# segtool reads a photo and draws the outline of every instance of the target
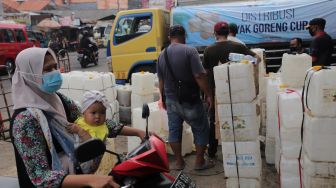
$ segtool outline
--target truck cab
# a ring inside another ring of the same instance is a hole
[[[130,79],[132,73],[142,71],[156,72],[156,62],[159,55],[164,46],[168,41],[167,33],[169,28],[170,22],[169,12],[161,9],[139,9],[135,10],[131,10],[119,12],[114,22],[110,38],[110,45],[112,61],[112,70],[116,76],[117,82],[122,83]]]

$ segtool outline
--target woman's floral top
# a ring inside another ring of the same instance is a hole
[[[17,115],[14,120],[12,129],[13,131],[13,142],[18,152],[22,159],[26,169],[26,171],[29,176],[32,183],[37,187],[60,187],[63,180],[67,174],[63,170],[59,171],[53,171],[50,166],[48,162],[48,155],[49,151],[41,128],[36,119],[30,114],[28,110],[24,110]],[[81,114],[80,109],[73,100],[61,94],[70,112],[70,119],[77,119]],[[118,125],[111,120],[106,120],[106,123],[109,128],[109,137],[116,137],[122,129],[123,125]]]

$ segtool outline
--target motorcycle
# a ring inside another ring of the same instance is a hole
[[[84,48],[80,48],[77,50],[78,56],[77,54],[77,59],[79,62],[82,68],[86,68],[88,64],[91,64],[98,65],[98,61],[99,57],[98,48],[93,48],[95,47],[91,46],[90,49]]]
[[[121,160],[121,155],[111,151],[107,150],[105,145],[100,139],[91,139],[79,145],[74,152],[78,163],[83,163],[102,155],[107,152],[116,156],[118,161],[109,174],[113,176],[115,181],[124,188],[197,188],[196,184],[186,174],[181,171],[176,178],[175,178],[169,174],[169,164],[166,152],[164,141],[155,135],[148,136],[148,125],[149,109],[147,104],[143,104],[143,110],[142,117],[146,119],[146,135],[143,142],[136,148],[126,155],[125,160]],[[0,176],[0,185],[7,187],[18,188],[19,186],[17,178],[4,177]],[[80,165],[76,165],[78,169],[75,170],[81,172]]]
[[[166,152],[165,144],[163,140],[157,136],[148,134],[148,125],[149,109],[147,104],[143,104],[142,118],[146,118],[146,135],[143,142],[136,148],[126,155],[125,159],[121,161],[121,156],[114,152],[107,150],[104,143],[98,139],[92,139],[85,142],[76,148],[75,155],[79,163],[86,162],[107,152],[116,156],[118,161],[109,174],[113,176],[115,181],[124,188],[168,188],[181,187],[181,183],[186,187],[196,187],[196,184],[185,174],[181,171],[176,179],[169,174],[169,163]]]

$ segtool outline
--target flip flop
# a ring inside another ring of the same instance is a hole
[[[215,162],[211,160],[207,159],[209,160],[205,160],[204,164],[201,166],[196,167],[195,165],[194,170],[198,170],[196,171],[200,170],[204,170],[212,168],[215,166]]]

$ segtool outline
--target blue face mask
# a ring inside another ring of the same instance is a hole
[[[43,82],[41,86],[40,84],[40,89],[45,92],[48,93],[54,93],[61,88],[62,82],[62,76],[59,70],[55,70],[50,72],[49,72],[42,75],[42,78]]]

